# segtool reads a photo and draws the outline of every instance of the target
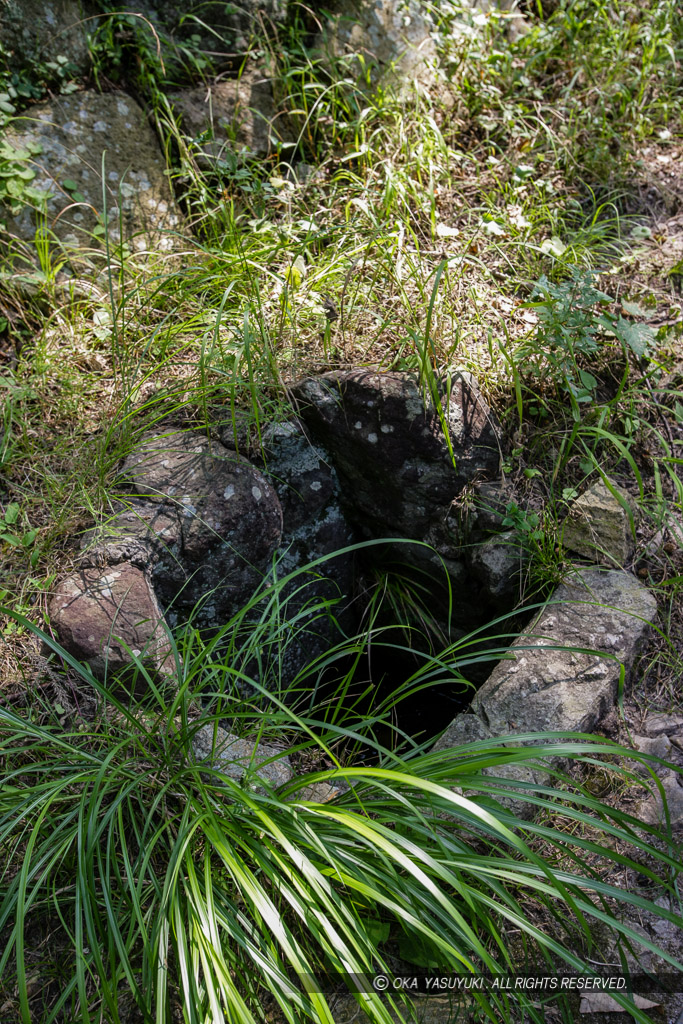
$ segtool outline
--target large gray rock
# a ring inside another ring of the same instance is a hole
[[[165,174],[165,163],[155,134],[138,104],[125,93],[84,91],[32,107],[29,115],[15,119],[6,135],[7,141],[16,148],[34,153],[28,165],[37,173],[30,186],[44,193],[48,229],[55,233],[67,250],[102,245],[102,237],[95,232],[104,231],[105,221],[112,243],[119,241],[121,220],[125,239],[134,251],[155,250],[170,251],[178,245],[177,233],[183,225]],[[25,242],[33,242],[36,234],[36,211],[27,205],[18,214],[5,217],[8,232]],[[102,155],[105,154],[103,190]]]
[[[591,733],[615,704],[622,671],[628,683],[634,661],[656,615],[656,599],[629,572],[592,570],[578,572],[557,590],[533,623],[522,632],[510,649],[511,658],[500,662],[476,695],[467,713],[458,715],[437,742],[435,750],[460,745],[469,735],[482,739],[548,731]],[[551,777],[545,772],[520,766],[507,770],[492,770],[488,773],[544,786]],[[516,813],[525,814],[530,810],[520,801],[511,801]]]
[[[422,540],[431,523],[444,518],[447,508],[468,482],[497,473],[499,462],[499,433],[497,422],[471,377],[459,374],[450,394],[441,400],[453,453],[452,458],[440,417],[429,400],[425,401],[417,381],[409,374],[356,370],[332,372],[303,382],[294,389],[302,417],[316,439],[328,450],[338,473],[350,512],[373,536],[401,536]]]
[[[161,550],[152,567],[153,578],[157,592],[166,605],[172,605],[175,616],[185,617],[200,602],[204,602],[200,622],[208,627],[221,625],[253,591],[262,580],[282,536],[282,510],[276,493],[269,481],[244,458],[217,442],[210,442],[200,431],[170,433],[165,436],[147,436],[125,462],[123,469],[124,476],[147,505],[158,505],[171,519],[178,514],[180,525],[180,542],[178,551],[172,546]]]
[[[331,13],[319,42],[336,58],[354,52],[363,56],[363,67],[371,66],[374,80],[388,76],[392,83],[400,88],[412,82],[428,87],[433,86],[437,80],[435,70],[437,59],[436,46],[431,34],[434,29],[425,8],[414,0],[338,0],[325,6]]]
[[[0,45],[8,53],[12,70],[17,71],[22,67],[30,67],[37,63],[55,62],[59,58],[65,58],[77,73],[85,71],[89,65],[89,55],[83,9],[78,0],[0,0]]]
[[[541,613],[510,648],[512,658],[499,663],[472,702],[471,709],[482,718],[495,735],[554,730],[591,732],[615,703],[622,667],[628,680],[635,657],[656,615],[656,598],[628,572],[588,570],[576,574],[566,583],[559,586]]]
[[[173,667],[161,610],[149,578],[144,571],[125,562],[112,567],[84,569],[62,581],[56,588],[49,605],[50,622],[65,649],[80,660],[88,663],[96,675],[117,672],[130,666],[133,660],[130,654],[137,655],[162,674],[170,673]]]
[[[169,99],[180,122],[183,133],[194,141],[202,135],[205,140],[198,144],[200,165],[210,168],[228,162],[230,157],[243,157],[262,158],[267,156],[273,147],[271,140],[280,134],[281,125],[277,123],[271,80],[261,68],[250,68],[237,79],[222,79],[211,84],[170,94]]]

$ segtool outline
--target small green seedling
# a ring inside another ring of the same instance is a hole
[[[13,547],[22,548],[28,553],[30,552],[30,563],[32,567],[36,566],[39,556],[39,548],[34,544],[40,530],[33,528],[21,532],[21,526],[19,521],[20,507],[19,503],[10,503],[0,521],[0,541]]]

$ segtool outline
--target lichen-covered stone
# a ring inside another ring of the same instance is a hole
[[[331,502],[337,502],[339,497],[339,484],[337,475],[324,450],[308,439],[301,425],[295,420],[273,424],[265,429],[263,437],[263,451],[268,474],[278,492],[283,511],[284,532],[290,534],[302,526],[315,520]]]
[[[172,251],[177,245],[177,234],[182,227],[181,217],[170,189],[158,140],[141,108],[130,96],[120,92],[83,91],[32,107],[29,116],[17,118],[6,134],[8,144],[33,153],[29,165],[37,174],[30,185],[45,194],[48,230],[55,233],[67,250],[101,246],[102,238],[97,232],[106,226],[112,243],[119,241],[121,225],[126,240],[135,252],[153,248],[158,251]],[[36,211],[27,205],[18,214],[3,217],[10,233],[25,242],[33,242],[36,232]],[[104,158],[104,189],[102,177],[103,154]]]
[[[450,395],[443,398],[442,406],[453,452],[452,457],[438,411],[423,395],[417,381],[409,374],[354,370],[333,372],[303,382],[294,389],[303,420],[331,456],[338,473],[349,514],[373,536],[401,536],[422,539],[431,522],[441,517],[468,481],[497,473],[499,462],[499,432],[497,422],[471,377],[463,374],[457,377]]]
[[[496,735],[553,730],[591,732],[615,702],[622,666],[628,679],[636,655],[656,616],[656,599],[629,572],[586,570],[576,574],[558,588],[535,621],[525,629],[509,650],[513,658],[499,663],[474,698],[471,707]]]
[[[49,604],[50,622],[65,649],[80,660],[88,663],[96,675],[114,673],[132,665],[131,652],[162,673],[170,672],[172,667],[167,636],[163,628],[163,615],[149,578],[145,572],[126,562],[112,567],[84,569],[68,577],[57,586]]]
[[[86,34],[87,23],[84,19],[83,5],[75,0],[0,0],[0,45],[8,53],[13,71],[18,72],[21,67],[30,67],[36,63],[55,62],[60,58],[65,59],[76,74],[83,73],[89,66],[90,58]]]
[[[337,0],[325,7],[330,13],[323,35],[317,42],[337,58],[352,53],[362,54],[365,66],[374,69],[374,79],[389,75],[392,84],[400,88],[414,81],[425,87],[433,86],[437,80],[435,71],[437,52],[432,33],[434,28],[423,6],[413,0],[398,3],[394,0]]]
[[[277,122],[271,80],[261,68],[250,68],[237,79],[223,79],[209,85],[169,94],[169,100],[180,119],[181,129],[192,140],[204,135],[204,140],[200,144],[199,162],[210,169],[228,161],[230,155],[258,158],[265,158],[273,147],[271,139],[280,136],[282,124]]]
[[[167,549],[161,552],[152,569],[156,591],[167,606],[172,604],[175,617],[183,617],[202,601],[204,611],[198,621],[207,626],[218,626],[239,607],[261,581],[282,536],[282,511],[276,492],[265,476],[240,455],[217,442],[211,442],[199,431],[173,433],[165,436],[147,436],[125,462],[123,469],[124,476],[149,506],[156,503],[168,514],[178,514],[181,534],[180,550]]]
[[[563,524],[562,541],[565,548],[597,563],[624,566],[633,550],[629,497],[612,483],[613,493],[601,479],[574,501]]]
[[[306,664],[341,640],[343,630],[354,631],[355,617],[351,610],[354,559],[351,551],[329,559],[324,557],[353,545],[354,534],[339,505],[340,490],[337,475],[324,451],[310,441],[299,423],[293,420],[273,425],[264,432],[264,455],[268,475],[277,491],[283,511],[283,535],[277,559],[278,577],[303,569],[282,592],[288,616],[297,622],[297,634],[280,651],[285,678],[292,680]],[[321,602],[329,602],[329,612],[321,612]],[[307,606],[311,609],[310,615],[304,614]]]
[[[180,515],[173,509],[132,499],[111,517],[85,534],[81,542],[82,555],[80,561],[82,566],[114,565],[124,561],[145,569],[151,569],[162,556],[178,557],[180,553],[181,532]]]

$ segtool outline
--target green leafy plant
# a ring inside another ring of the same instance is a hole
[[[6,138],[0,142],[0,202],[12,215],[16,215],[27,202],[41,210],[47,198],[44,191],[31,186],[30,182],[35,178],[35,172],[30,166],[30,162],[41,150],[40,144],[29,142],[26,147],[15,147]],[[0,206],[0,216],[2,211]]]
[[[38,549],[33,550],[39,530],[35,528],[30,528],[26,530],[22,530],[20,519],[20,505],[14,502],[7,505],[4,513],[0,519],[0,542],[18,548],[23,548],[30,556],[30,561],[33,568],[36,564],[40,553]]]
[[[593,285],[593,273],[573,267],[570,280],[555,285],[544,276],[536,283],[530,302],[524,304],[526,308],[535,309],[540,323],[533,337],[518,349],[515,359],[525,371],[541,378],[548,376],[566,390],[578,415],[578,404],[593,402],[598,382],[594,375],[580,365],[580,358],[595,356],[606,338],[615,338],[625,350],[641,360],[648,355],[656,334],[649,325],[626,319],[621,312],[612,312],[606,307],[615,301]],[[642,313],[639,308],[625,303],[621,308],[625,312]]]

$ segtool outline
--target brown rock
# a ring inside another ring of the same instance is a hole
[[[50,621],[65,649],[79,660],[87,662],[95,674],[102,676],[132,665],[131,654],[139,656],[162,673],[170,670],[168,641],[162,626],[163,616],[149,579],[143,571],[127,563],[121,563],[115,567],[84,569],[62,581],[57,587],[49,606]]]
[[[210,442],[201,432],[179,432],[160,437],[146,437],[125,462],[124,473],[147,504],[158,503],[167,515],[178,514],[182,541],[178,554],[170,549],[161,552],[153,567],[153,579],[160,598],[167,603],[173,602],[175,611],[185,613],[203,599],[205,625],[219,624],[249,596],[262,577],[282,536],[282,512],[277,494],[269,481],[244,458],[217,442]]]

